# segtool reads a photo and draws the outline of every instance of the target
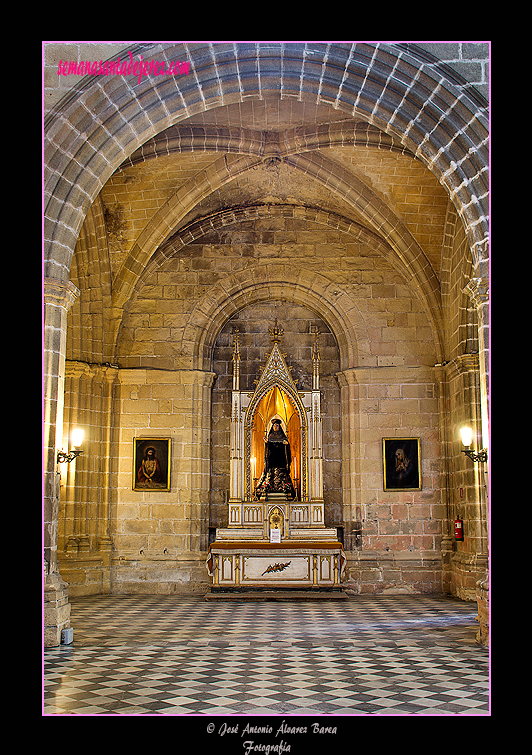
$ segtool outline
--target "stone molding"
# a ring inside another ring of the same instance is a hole
[[[478,308],[485,304],[489,303],[489,280],[485,276],[480,278],[472,278],[467,285],[463,288],[463,292],[467,295],[475,305]]]
[[[43,281],[43,296],[45,305],[62,307],[68,312],[78,297],[80,293],[79,289],[70,281],[65,282],[55,279],[45,278]]]
[[[117,373],[118,381],[124,385],[133,385],[146,384],[148,381],[160,383],[192,384],[203,387],[211,388],[216,378],[216,373],[208,371],[192,369],[165,370],[154,368],[119,368]]]
[[[467,373],[479,373],[479,357],[478,353],[458,355],[452,360],[441,366],[443,367],[447,380],[451,381]]]

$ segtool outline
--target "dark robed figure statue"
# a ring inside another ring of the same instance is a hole
[[[279,421],[274,420],[269,433],[265,438],[264,469],[256,489],[257,498],[272,492],[284,493],[288,498],[295,499],[296,493],[290,476],[291,458],[291,451],[289,443]]]

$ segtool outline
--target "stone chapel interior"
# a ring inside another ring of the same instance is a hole
[[[44,397],[44,560],[47,645],[59,644],[61,631],[70,625],[69,596],[108,594],[210,595],[217,589],[314,589],[353,595],[442,593],[477,602],[483,617],[488,597],[489,345],[488,115],[484,88],[468,79],[468,70],[445,60],[439,45],[404,43],[192,43],[74,46],[76,56],[190,61],[190,73],[174,77],[58,77],[55,46],[45,50]],[[294,496],[280,489],[256,493],[264,469],[265,441],[275,417],[287,439]],[[73,450],[73,433],[84,430],[80,452],[69,462],[57,456]],[[473,431],[468,456],[459,435],[464,425]],[[415,477],[400,475],[399,456]]]

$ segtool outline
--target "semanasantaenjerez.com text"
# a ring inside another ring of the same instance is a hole
[[[132,52],[128,52],[129,60],[122,61],[119,57],[116,61],[60,61],[58,67],[57,74],[65,76],[70,75],[84,76],[89,75],[109,76],[114,75],[131,75],[138,76],[139,84],[143,76],[187,75],[190,70],[190,61],[180,61],[170,62],[154,60],[144,62],[142,54],[139,61],[133,61]]]

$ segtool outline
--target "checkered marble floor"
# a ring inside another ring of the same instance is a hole
[[[44,714],[158,715],[163,714],[222,716],[395,715],[485,715],[489,713],[489,651],[476,643],[476,604],[435,596],[356,596],[342,602],[205,602],[200,598],[156,596],[97,596],[72,599],[73,644],[44,651]]]

